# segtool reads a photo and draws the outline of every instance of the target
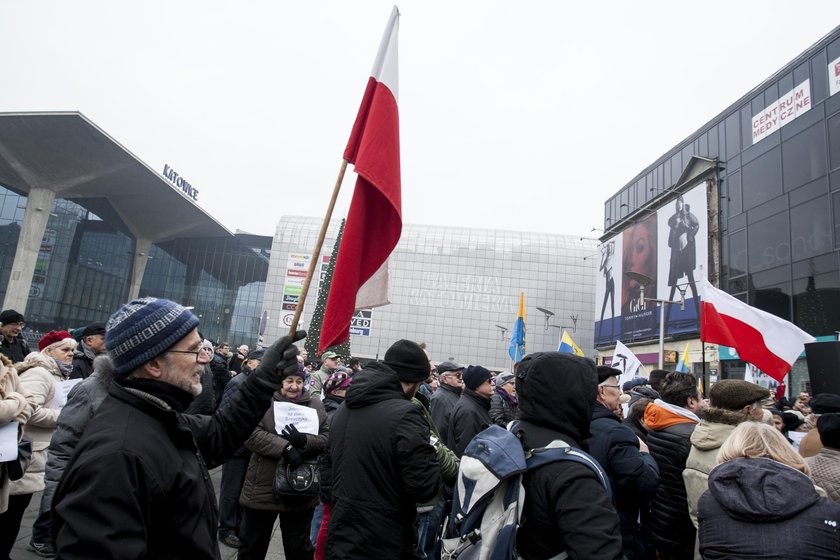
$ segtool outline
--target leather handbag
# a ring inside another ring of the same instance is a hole
[[[285,461],[279,461],[275,471],[273,490],[276,498],[293,497],[318,497],[320,489],[320,474],[316,459],[309,459],[293,470]]]
[[[30,463],[32,454],[32,440],[24,435],[18,445],[18,457],[2,463],[6,471],[8,478],[13,481],[21,479],[26,471]]]

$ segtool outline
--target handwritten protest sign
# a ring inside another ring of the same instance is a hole
[[[318,435],[319,429],[319,423],[317,411],[309,407],[286,402],[274,402],[274,408],[275,428],[278,434],[288,424],[293,424],[302,433],[306,433],[314,435]]]

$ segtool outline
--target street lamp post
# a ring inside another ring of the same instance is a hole
[[[659,345],[658,364],[659,370],[664,369],[664,354],[665,308],[665,304],[680,304],[682,310],[685,306],[684,296],[681,300],[676,301],[652,298],[643,298],[647,301],[659,303],[660,313]]]

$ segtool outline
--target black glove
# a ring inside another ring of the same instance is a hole
[[[276,341],[265,353],[263,359],[254,372],[257,378],[266,380],[274,386],[278,386],[281,382],[280,371],[284,372],[288,375],[297,372],[298,366],[297,356],[298,354],[298,348],[292,344],[306,337],[306,331],[302,330],[298,330],[293,337],[287,335]]]
[[[290,444],[298,450],[303,450],[307,444],[307,438],[305,434],[299,432],[294,424],[289,424],[285,426],[280,435],[286,439]]]
[[[288,466],[293,470],[300,466],[303,462],[303,458],[300,452],[296,449],[290,444],[283,449],[282,456]]]

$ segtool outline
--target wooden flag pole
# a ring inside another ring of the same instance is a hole
[[[321,229],[311,259],[308,271],[297,304],[295,312],[290,328],[289,335],[293,336],[297,329],[313,275],[319,260],[321,250],[336,202],[337,198],[346,170],[348,164],[347,160],[342,160],[341,166]]]

